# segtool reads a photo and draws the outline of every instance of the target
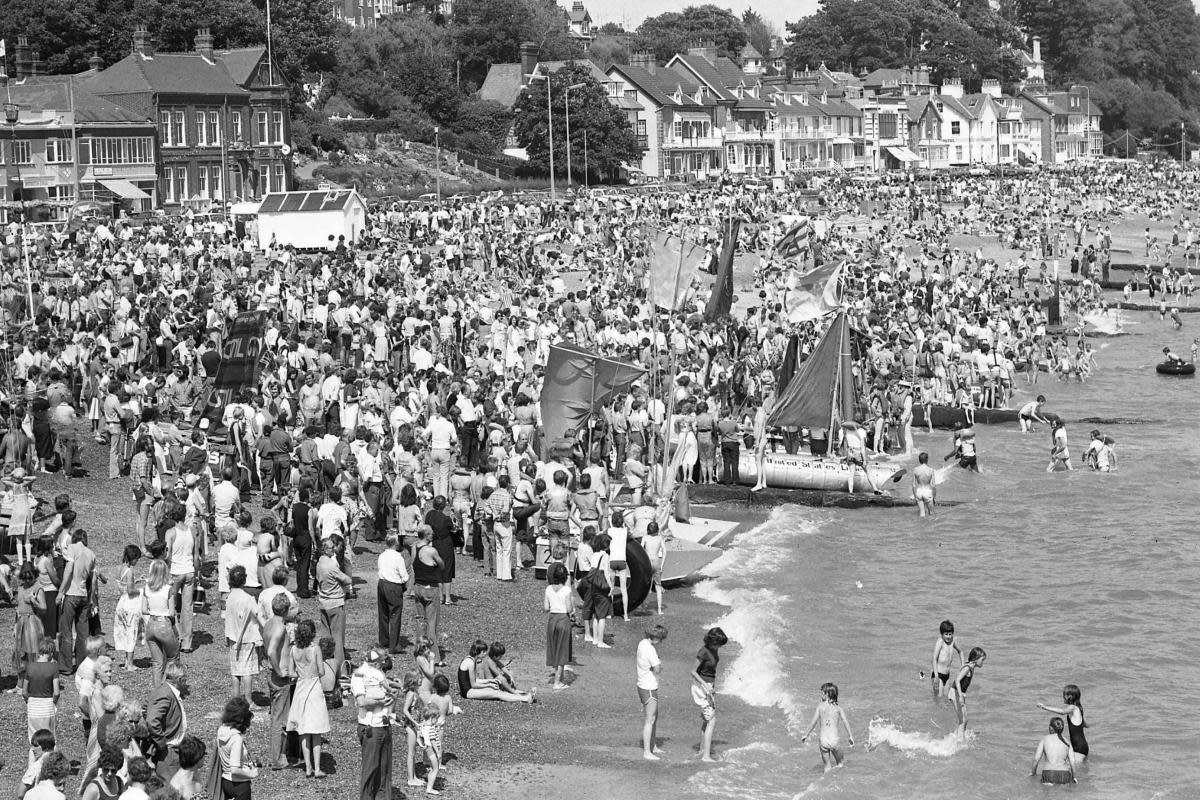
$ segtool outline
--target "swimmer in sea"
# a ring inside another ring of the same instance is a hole
[[[1071,760],[1073,766],[1079,766],[1089,755],[1089,746],[1084,731],[1087,726],[1081,706],[1081,692],[1078,686],[1073,684],[1066,684],[1063,689],[1063,706],[1058,708],[1039,703],[1038,708],[1051,713],[1060,715],[1065,718],[1072,752]]]
[[[967,727],[967,718],[965,696],[973,679],[975,672],[982,667],[986,659],[986,652],[980,647],[975,647],[969,652],[967,662],[960,668],[948,693],[954,705],[959,725],[957,731],[959,737],[964,739]]]
[[[1040,740],[1036,750],[1032,769],[1030,775],[1037,776],[1039,764],[1045,759],[1046,764],[1041,773],[1041,784],[1069,784],[1077,782],[1074,770],[1075,753],[1071,745],[1062,735],[1064,726],[1061,718],[1055,717],[1049,721],[1049,733]]]
[[[854,741],[849,723],[844,712],[838,704],[838,687],[832,683],[824,683],[821,688],[823,699],[816,709],[808,730],[802,737],[801,742],[805,741],[820,722],[821,728],[819,735],[819,747],[825,771],[829,773],[833,768],[843,766],[844,758],[840,748],[840,725],[845,726],[850,746],[854,746]]]
[[[1050,463],[1045,471],[1054,472],[1060,465],[1069,471],[1073,471],[1065,426],[1059,419],[1053,422],[1052,449],[1050,455]]]
[[[954,449],[951,453],[944,457],[944,461],[948,461],[952,458],[957,459],[958,464],[961,468],[980,473],[978,465],[976,444],[974,431],[970,428],[955,430],[954,441]]]
[[[930,677],[935,697],[939,696],[943,691],[948,691],[954,657],[956,653],[961,664],[965,662],[962,651],[955,639],[955,629],[953,623],[949,620],[944,620],[939,627],[939,637],[935,642],[931,664],[931,672]]]
[[[912,489],[912,495],[918,506],[920,517],[932,515],[934,505],[936,501],[936,488],[935,483],[936,471],[928,465],[928,453],[923,452],[919,454],[919,465],[913,470]]]
[[[1036,421],[1045,424],[1050,424],[1048,420],[1042,417],[1040,414],[1042,406],[1046,403],[1046,398],[1042,395],[1038,395],[1036,399],[1023,405],[1019,411],[1019,421],[1022,433],[1027,433],[1034,430],[1033,423]]]
[[[1171,352],[1170,347],[1164,347],[1162,351],[1164,356],[1169,363],[1176,364],[1186,363],[1183,358]]]
[[[1094,470],[1099,470],[1099,455],[1104,446],[1104,441],[1100,432],[1098,429],[1093,429],[1090,433],[1090,442],[1081,459],[1084,466],[1089,467]]]

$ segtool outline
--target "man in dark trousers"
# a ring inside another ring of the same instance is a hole
[[[187,733],[187,717],[182,701],[188,690],[185,669],[176,659],[167,663],[163,682],[151,694],[146,711],[146,724],[154,746],[151,755],[158,774],[164,782],[169,782],[179,768],[178,748]]]
[[[388,712],[393,699],[387,690],[384,668],[390,665],[390,660],[380,650],[372,649],[368,653],[364,662],[351,676],[351,693],[356,703],[358,736],[362,750],[359,800],[391,800],[391,783],[392,743],[391,722]]]

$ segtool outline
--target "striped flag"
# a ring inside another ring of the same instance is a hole
[[[786,259],[798,257],[811,246],[812,227],[810,219],[806,217],[795,224],[775,245],[774,252],[781,258]]]

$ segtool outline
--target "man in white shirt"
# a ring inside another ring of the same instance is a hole
[[[379,555],[377,565],[378,584],[377,591],[378,646],[392,654],[401,653],[401,625],[404,595],[410,578],[399,535],[393,531],[387,537],[387,547]]]
[[[219,531],[224,526],[233,523],[232,512],[240,502],[240,492],[237,486],[233,483],[234,475],[234,468],[226,467],[222,472],[222,481],[213,488],[212,495],[215,528]]]
[[[326,501],[319,507],[317,517],[317,531],[318,543],[326,540],[328,536],[335,535],[346,536],[348,529],[348,512],[341,504],[342,493],[340,486],[333,486],[328,491]]]
[[[435,496],[449,497],[449,478],[451,470],[451,447],[457,443],[457,433],[453,424],[443,416],[443,408],[435,407],[431,414],[429,422],[424,431],[430,452],[430,468]]]

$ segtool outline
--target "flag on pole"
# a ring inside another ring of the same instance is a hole
[[[733,219],[727,230],[719,258],[717,274],[712,293],[705,308],[704,319],[711,322],[729,314],[732,304],[734,287],[733,282],[733,264],[741,223],[741,219]]]
[[[648,292],[651,299],[657,306],[671,310],[677,309],[687,295],[706,255],[705,250],[694,243],[681,239],[678,235],[665,231],[657,231],[653,239],[648,274]]]
[[[810,247],[812,232],[812,225],[810,219],[806,217],[795,224],[776,244],[774,250],[779,257],[785,259],[798,257]]]
[[[7,77],[6,58],[6,44],[4,39],[0,39],[0,77]]]

